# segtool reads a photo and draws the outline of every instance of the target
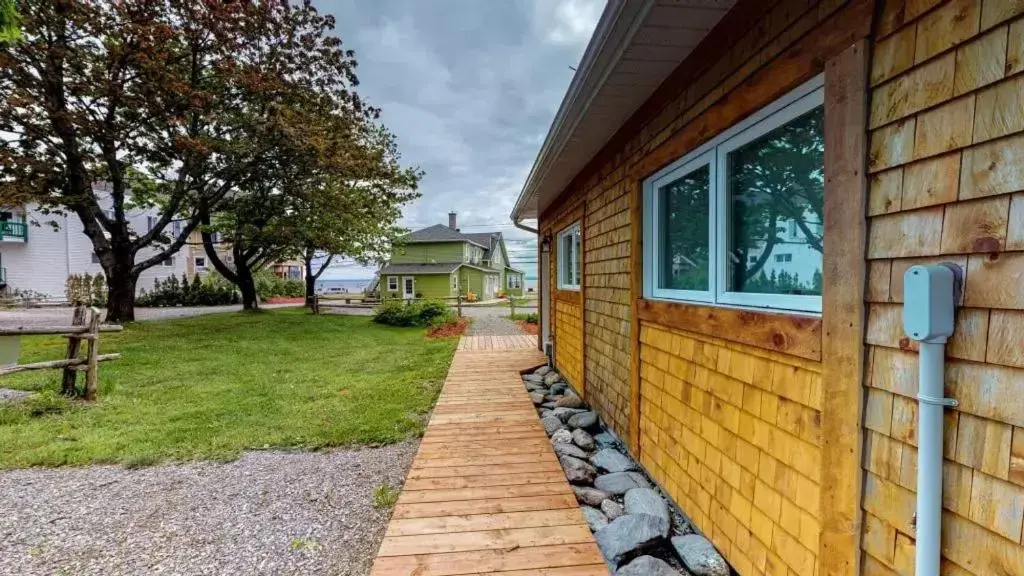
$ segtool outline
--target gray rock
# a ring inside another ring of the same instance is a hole
[[[554,409],[557,407],[554,401],[547,401],[543,403],[542,402],[541,406],[548,409]]]
[[[624,506],[626,514],[646,514],[660,518],[665,522],[666,526],[670,526],[671,520],[668,506],[666,502],[654,489],[648,488],[637,488],[629,491],[625,494],[624,501]]]
[[[592,532],[595,532],[607,526],[609,523],[608,519],[598,509],[588,506],[583,506],[581,509],[584,517]]]
[[[17,403],[25,400],[34,394],[33,392],[24,391],[4,388],[0,388],[0,403]]]
[[[599,468],[611,472],[623,472],[637,469],[636,465],[629,457],[614,449],[606,448],[598,451],[592,459],[593,464]]]
[[[526,389],[532,392],[542,392],[547,395],[549,389],[541,383],[527,382],[523,385]]]
[[[591,411],[587,411],[576,414],[569,418],[567,423],[571,428],[578,429],[584,429],[591,428],[597,424],[598,418],[595,412]]]
[[[590,464],[583,460],[569,456],[560,456],[559,460],[569,482],[576,484],[592,484],[597,471]]]
[[[564,395],[568,392],[569,388],[568,384],[563,381],[551,385],[550,387],[552,394]]]
[[[561,376],[556,372],[552,371],[543,376],[543,381],[546,385],[550,386],[560,381],[561,381]]]
[[[549,394],[544,397],[546,402],[556,403],[556,402],[562,398],[562,396],[560,395]]]
[[[563,429],[564,425],[561,420],[556,417],[552,416],[547,416],[541,420],[544,427],[546,433],[550,436],[559,430]]]
[[[539,383],[543,383],[543,375],[532,374],[528,374],[522,377],[525,382]]]
[[[566,429],[560,429],[555,432],[551,437],[552,444],[563,443],[571,443],[572,439],[571,433]]]
[[[611,501],[607,499],[611,497],[609,493],[590,487],[578,487],[574,486],[573,491],[580,502],[592,506],[600,506],[605,501]]]
[[[577,414],[584,412],[584,410],[576,408],[558,407],[553,410],[553,415],[557,417],[564,422],[568,422],[571,417]]]
[[[616,571],[616,576],[680,576],[680,572],[673,568],[668,564],[661,560],[650,556],[641,556]]]
[[[613,447],[616,443],[616,439],[611,433],[607,432],[601,432],[594,437],[596,444],[601,448]]]
[[[568,394],[556,401],[556,405],[560,407],[575,408],[582,408],[584,405],[584,401],[577,396],[573,394]]]
[[[534,375],[542,377],[546,375],[551,372],[551,368],[546,365],[538,368],[533,372]]]
[[[634,472],[618,472],[599,476],[595,479],[594,486],[599,489],[617,495],[622,495],[635,488],[650,488],[651,486],[642,475]]]
[[[548,409],[543,408],[539,408],[539,417],[542,419],[551,415],[552,411]]]
[[[604,557],[612,564],[617,566],[624,556],[639,552],[663,539],[667,528],[661,520],[655,517],[644,515],[631,515],[627,514],[611,522],[604,528],[595,533],[595,539]]]
[[[533,404],[537,406],[541,405],[544,401],[543,395],[536,393],[530,393],[529,396]]]
[[[558,456],[569,456],[583,460],[586,460],[589,455],[587,452],[574,445],[570,442],[565,442],[553,443],[554,450]],[[558,432],[562,432],[566,430],[561,430]]]
[[[600,508],[609,520],[614,520],[625,514],[625,510],[623,505],[609,498],[600,503]]]
[[[696,576],[727,576],[731,573],[728,564],[711,543],[702,536],[695,534],[689,534],[672,538],[671,543],[682,560],[686,568]]]
[[[576,429],[571,433],[572,442],[582,449],[590,451],[595,450],[595,442],[592,436],[582,429]],[[569,421],[572,422],[572,416]]]

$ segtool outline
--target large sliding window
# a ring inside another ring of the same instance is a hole
[[[821,308],[822,222],[824,187],[823,86],[819,76],[648,179],[644,184],[644,288],[646,297],[742,306],[818,312]]]
[[[558,288],[564,290],[579,290],[581,277],[581,250],[580,227],[578,221],[557,234],[557,242]]]

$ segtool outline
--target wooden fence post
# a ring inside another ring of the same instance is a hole
[[[75,396],[77,393],[76,387],[77,379],[77,370],[73,367],[68,367],[63,370],[61,390],[61,394],[67,396]],[[66,355],[66,359],[71,360],[77,358],[80,352],[81,340],[75,333],[68,336],[68,341]],[[72,323],[73,326],[81,326],[85,324],[85,306],[79,302],[74,309]]]
[[[87,350],[88,348],[86,375],[84,393],[84,399],[87,401],[95,400],[98,382],[99,337],[100,311],[96,308],[91,308],[89,326]]]
[[[516,312],[515,306],[514,295],[510,293],[509,296],[509,302],[510,306],[511,318],[513,320],[515,320]]]
[[[458,316],[459,318],[463,317],[462,302],[462,297],[461,292],[457,294],[457,308]]]

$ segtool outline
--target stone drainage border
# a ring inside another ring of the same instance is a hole
[[[696,531],[695,527],[628,453],[621,442],[575,392],[555,369],[545,366],[523,374],[523,381],[563,469],[581,506],[582,512],[609,567],[616,576],[728,576],[735,573],[710,542]]]

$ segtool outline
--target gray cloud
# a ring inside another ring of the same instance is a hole
[[[512,227],[507,218],[572,76],[604,4],[603,0],[321,0],[316,4],[321,11],[336,15],[337,29],[347,48],[357,51],[360,94],[383,110],[382,121],[397,135],[404,162],[421,167],[426,173],[421,185],[423,197],[406,209],[404,223],[412,229],[446,221],[449,210],[458,210],[460,225],[469,232],[500,228],[512,242],[513,258],[521,257],[520,267],[534,274],[535,246],[529,235]],[[333,271],[335,277],[365,276],[365,271],[352,266]]]

